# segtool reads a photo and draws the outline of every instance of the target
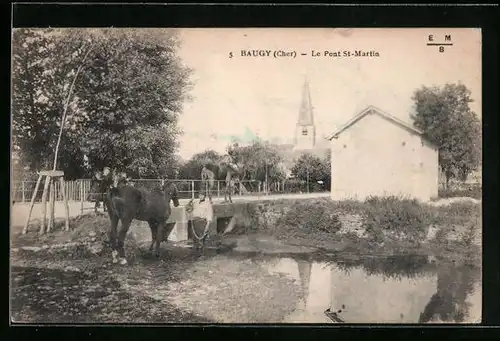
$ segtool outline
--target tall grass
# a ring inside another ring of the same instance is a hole
[[[412,244],[418,244],[424,240],[431,218],[430,212],[417,202],[419,201],[393,196],[387,197],[369,197],[365,202],[363,216],[363,226],[368,237],[375,242],[382,242],[387,240],[404,242],[408,242]]]
[[[364,232],[364,240],[371,244],[380,246],[389,243],[403,248],[420,246],[426,239],[429,226],[434,225],[440,228],[437,238],[445,242],[446,230],[451,231],[456,226],[466,227],[469,232],[463,235],[463,242],[468,245],[472,243],[473,233],[480,223],[480,209],[478,204],[468,203],[455,203],[448,206],[436,207],[420,203],[416,200],[395,196],[387,197],[369,197],[364,202],[350,201],[333,201],[327,198],[298,201],[287,204],[289,208],[278,219],[274,228],[282,238],[299,236],[318,241],[330,241],[334,240],[352,244],[362,241],[349,228],[343,229],[342,223],[347,221],[340,216],[355,215],[361,218],[361,227]],[[345,231],[339,235],[340,230]]]
[[[278,219],[277,224],[281,229],[298,229],[303,232],[310,233],[320,232],[334,234],[340,230],[341,224],[337,213],[334,207],[325,200],[304,203],[300,202],[294,202],[290,208],[285,214]]]

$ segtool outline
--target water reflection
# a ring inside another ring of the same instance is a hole
[[[348,259],[337,259],[333,261],[314,261],[311,255],[300,255],[269,260],[265,264],[269,271],[283,273],[295,279],[302,289],[302,296],[295,311],[282,322],[289,323],[333,323],[324,313],[328,309],[344,322],[351,323],[432,323],[440,322],[451,323],[479,323],[481,314],[481,276],[480,269],[471,265],[449,261],[439,258],[432,261],[422,256],[395,256],[380,258]]]
[[[471,307],[477,303],[468,299],[473,293],[476,298],[478,293],[474,293],[479,289],[475,282],[479,274],[479,270],[475,267],[465,264],[458,266],[454,263],[444,261],[437,271],[437,290],[432,296],[419,318],[419,323],[434,322],[450,322],[461,323],[480,322],[480,315],[477,314],[477,308],[471,313]]]

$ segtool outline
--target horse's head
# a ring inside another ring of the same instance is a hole
[[[177,187],[174,183],[170,182],[165,182],[162,187],[162,191],[164,192],[165,197],[168,201],[172,200],[174,207],[178,207],[179,205],[179,196]]]
[[[115,173],[113,176],[113,187],[117,188],[118,186],[122,185],[126,185],[130,179],[128,178],[126,173],[124,172],[120,173]]]

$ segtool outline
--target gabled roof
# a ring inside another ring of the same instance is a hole
[[[423,135],[423,132],[413,127],[409,124],[389,114],[374,106],[371,105],[359,113],[350,120],[336,131],[325,138],[331,140],[338,137],[342,132],[346,130],[364,117],[370,114],[376,114],[405,129],[415,134],[419,135]]]

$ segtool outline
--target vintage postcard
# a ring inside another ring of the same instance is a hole
[[[361,323],[480,323],[482,318],[482,236],[481,215],[482,181],[481,30],[468,28],[236,28],[232,29],[100,28],[17,29],[12,30],[12,133],[10,314],[12,323],[313,323],[324,324]]]

